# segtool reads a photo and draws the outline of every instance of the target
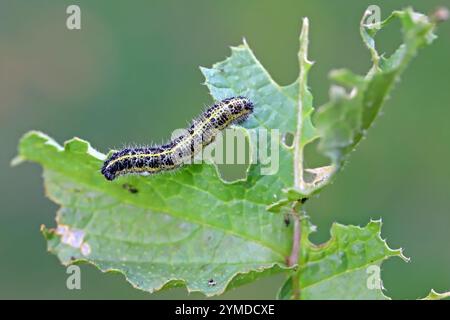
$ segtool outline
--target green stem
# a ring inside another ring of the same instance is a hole
[[[294,187],[302,192],[305,192],[306,186],[303,175],[304,171],[303,145],[302,145],[301,141],[303,125],[303,107],[304,99],[307,93],[307,72],[311,64],[308,60],[307,57],[309,41],[308,42],[309,23],[308,18],[303,18],[302,28],[300,36],[300,47],[298,55],[300,71],[299,78],[299,91],[297,115],[297,125],[294,140]],[[287,261],[288,266],[292,267],[298,264],[299,260],[301,241],[301,225],[300,216],[297,210],[298,201],[293,204],[291,215],[294,223],[293,230],[292,249]],[[293,283],[293,295],[294,299],[300,299],[300,292],[299,273],[296,271],[292,277]]]
[[[301,218],[296,208],[297,202],[293,207],[291,213],[293,220],[294,225],[293,226],[293,242],[290,257],[289,255],[287,263],[289,267],[293,267],[299,263],[301,239]],[[300,299],[300,290],[299,271],[295,270],[295,271],[292,277],[293,285],[293,298],[297,300]]]
[[[303,176],[303,147],[301,143],[301,139],[303,123],[303,99],[305,95],[305,89],[307,85],[307,66],[309,62],[307,60],[308,40],[309,22],[307,18],[304,17],[300,37],[300,47],[298,55],[300,69],[299,80],[299,93],[297,115],[297,125],[294,140],[294,186],[298,189],[303,191],[305,187]]]

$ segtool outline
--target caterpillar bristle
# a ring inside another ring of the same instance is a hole
[[[158,145],[146,146],[125,146],[119,151],[113,153],[104,163],[101,172],[107,180],[113,180],[118,176],[126,174],[156,174],[168,171],[173,171],[179,168],[185,163],[187,159],[191,159],[202,149],[194,147],[197,145],[206,146],[212,142],[218,133],[233,124],[239,124],[245,121],[253,111],[254,107],[252,102],[247,98],[240,96],[238,97],[231,97],[215,103],[209,107],[200,115],[192,120],[185,132],[166,143]]]

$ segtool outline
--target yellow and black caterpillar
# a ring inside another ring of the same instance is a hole
[[[202,149],[197,146],[204,147],[213,141],[218,132],[226,128],[231,124],[239,123],[245,120],[253,111],[253,103],[248,99],[244,97],[233,97],[217,102],[195,119],[185,133],[163,145],[159,146],[136,148],[126,148],[120,151],[113,153],[104,163],[101,172],[107,180],[112,180],[121,175],[128,174],[155,174],[160,172],[174,169],[183,165],[187,159],[191,159]]]

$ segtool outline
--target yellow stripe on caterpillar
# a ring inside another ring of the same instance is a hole
[[[134,173],[140,174],[144,173],[153,174],[163,171],[171,170],[184,164],[184,159],[189,158],[193,158],[200,149],[194,147],[200,145],[205,146],[211,143],[214,139],[218,132],[226,128],[233,123],[239,123],[245,120],[253,111],[253,104],[248,98],[242,97],[233,97],[221,101],[206,109],[200,116],[193,120],[186,133],[170,141],[166,144],[160,146],[137,148],[126,148],[111,155],[105,162],[101,171],[107,180],[112,180],[120,175]]]

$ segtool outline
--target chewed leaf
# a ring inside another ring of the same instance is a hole
[[[380,238],[381,226],[381,221],[372,221],[364,227],[346,226],[334,223],[331,229],[331,239],[320,247],[310,243],[307,232],[302,239],[302,248],[309,248],[302,254],[299,269],[298,285],[300,289],[299,299],[387,299],[382,291],[383,287],[380,275],[380,267],[382,262],[391,257],[397,256],[407,261],[408,259],[404,257],[401,250],[393,250],[389,248],[384,240]],[[293,278],[288,278],[279,293],[279,299],[293,299]]]
[[[309,241],[309,235],[315,228],[304,216],[301,224],[297,218],[304,202],[327,185],[342,165],[348,154],[359,142],[376,117],[384,100],[402,71],[420,47],[431,42],[433,24],[424,16],[407,10],[396,12],[379,26],[383,26],[396,17],[402,22],[404,42],[390,58],[380,57],[376,50],[374,36],[377,30],[371,25],[361,24],[361,35],[372,56],[373,66],[365,78],[344,70],[333,71],[331,100],[314,114],[313,99],[308,86],[308,74],[313,64],[308,58],[308,20],[304,18],[300,38],[299,62],[300,70],[298,78],[293,84],[284,87],[277,85],[256,58],[247,43],[234,48],[230,57],[208,68],[202,68],[208,89],[215,100],[236,96],[245,96],[253,102],[254,112],[243,125],[246,137],[258,158],[249,166],[246,177],[232,183],[222,180],[213,163],[206,162],[184,166],[176,172],[147,176],[124,176],[108,182],[99,171],[106,156],[92,148],[88,142],[75,138],[61,145],[43,133],[34,131],[24,135],[19,144],[19,154],[11,164],[16,165],[26,161],[38,162],[43,168],[46,195],[61,207],[57,214],[55,228],[41,228],[49,248],[66,265],[78,260],[91,263],[103,271],[121,272],[134,287],[150,292],[166,288],[184,285],[188,291],[199,291],[208,296],[220,294],[229,289],[275,273],[288,272],[292,275],[280,292],[280,298],[295,298],[300,289],[302,299],[347,298],[384,299],[381,279],[367,272],[376,272],[384,260],[393,256],[403,257],[400,250],[391,250],[380,237],[381,222],[371,222],[364,228],[333,224],[330,241],[318,247]],[[331,164],[317,168],[306,168],[303,161],[305,146],[319,138],[319,151],[331,158]],[[427,298],[438,298],[446,296],[432,292]],[[291,239],[301,239],[300,255],[297,249],[299,243]],[[292,144],[285,142],[286,136],[292,136]]]
[[[207,295],[219,294],[232,287],[253,281],[257,278],[281,272],[286,268],[285,260],[289,253],[291,232],[279,214],[267,212],[265,204],[246,199],[240,184],[222,185],[211,165],[187,167],[175,175],[161,176],[154,182],[146,177],[126,177],[114,182],[105,181],[98,170],[101,160],[88,143],[78,139],[68,142],[63,149],[52,139],[37,132],[31,132],[22,139],[20,145],[20,155],[25,159],[39,162],[44,168],[44,178],[47,196],[61,206],[57,216],[57,228],[51,229],[43,228],[43,233],[48,242],[48,249],[57,255],[63,264],[69,264],[75,261],[85,261],[95,265],[102,271],[117,271],[123,273],[129,282],[135,287],[149,292],[183,284],[191,291],[200,291]],[[331,241],[319,247],[309,242],[308,235],[316,229],[304,218],[300,268],[304,285],[313,287],[324,278],[333,277],[350,268],[360,268],[369,263],[376,263],[391,255],[400,255],[400,251],[389,250],[379,236],[379,222],[373,222],[364,228],[333,225]]]
[[[433,33],[434,23],[426,16],[408,9],[404,11],[397,11],[380,24],[374,25],[368,25],[364,23],[366,16],[363,17],[360,31],[364,42],[369,50],[372,57],[373,66],[365,77],[359,76],[347,70],[336,70],[331,73],[331,78],[335,83],[330,91],[330,102],[319,108],[314,117],[314,122],[320,135],[319,150],[331,159],[337,170],[341,167],[348,155],[362,139],[376,118],[383,104],[394,85],[399,79],[402,72],[420,48],[430,43],[435,37]],[[378,30],[395,19],[399,19],[402,25],[403,42],[392,56],[388,57],[380,56],[376,49],[375,35]]]
[[[112,182],[106,181],[99,171],[104,156],[96,151],[85,141],[78,139],[71,140],[62,147],[49,137],[39,132],[30,132],[22,138],[19,147],[20,157],[26,160],[38,162],[44,167],[44,179],[47,196],[61,206],[57,216],[57,228],[43,230],[50,251],[56,253],[63,264],[68,264],[76,260],[82,260],[94,264],[104,271],[115,270],[123,273],[133,286],[150,292],[182,283],[191,291],[200,291],[207,295],[219,294],[228,288],[231,281],[236,275],[240,275],[240,283],[244,282],[246,273],[253,279],[282,271],[290,246],[290,232],[279,215],[268,212],[265,207],[271,200],[267,201],[258,194],[258,180],[224,184],[217,176],[216,171],[212,165],[196,165],[188,166],[176,173],[150,177],[128,176]]]
[[[450,292],[439,293],[432,289],[428,295],[424,298],[421,300],[439,300],[446,299],[450,298]]]

